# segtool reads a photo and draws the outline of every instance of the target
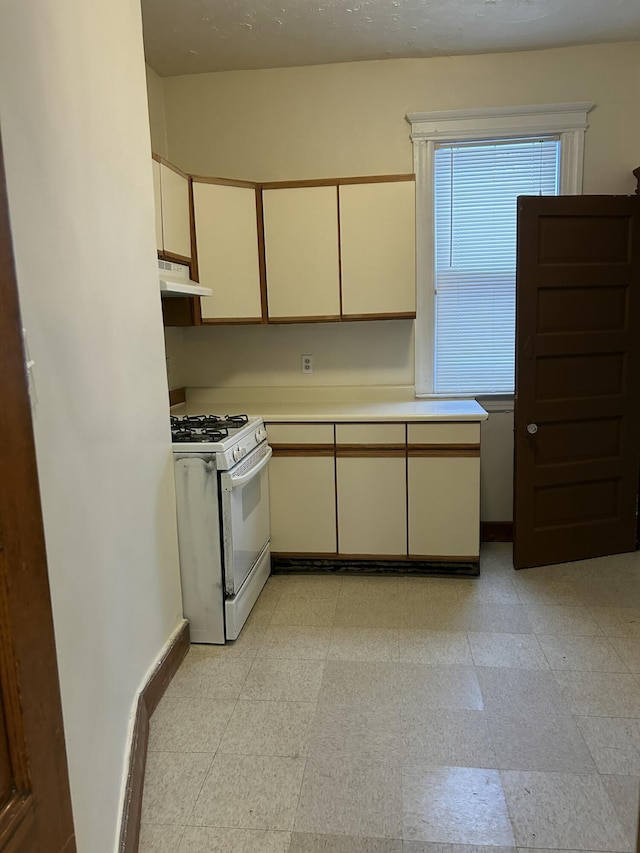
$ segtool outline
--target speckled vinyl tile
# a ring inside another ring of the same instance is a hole
[[[367,761],[349,756],[337,757],[330,755],[319,758],[308,758],[294,828],[296,832],[316,833],[320,832],[342,835],[367,836],[386,838],[400,838],[402,825],[401,798],[401,771],[399,765]]]
[[[632,637],[610,637],[609,641],[615,650],[627,667],[629,671],[635,674],[640,674],[640,637],[636,638]]]
[[[185,827],[180,825],[146,824],[141,824],[138,853],[178,853],[178,847],[184,831]]]
[[[206,775],[213,761],[213,755],[206,753],[188,753],[148,752],[147,757],[141,822],[152,824],[186,824],[197,798]]]
[[[321,686],[325,661],[309,660],[258,658],[254,661],[245,681],[240,697],[242,699],[253,700],[315,702]]]
[[[535,713],[513,717],[506,713],[501,715],[486,714],[498,765],[502,769],[581,773],[597,773],[596,765],[576,723],[570,715],[543,715]]]
[[[401,721],[400,710],[397,705],[382,705],[365,703],[358,705],[319,705],[313,721],[309,747],[309,757],[321,759],[325,756],[332,756],[338,759],[347,756],[375,762],[399,763],[401,759]]]
[[[640,684],[632,674],[604,672],[554,671],[554,676],[572,713],[580,715],[640,717]]]
[[[611,637],[630,637],[640,640],[640,607],[619,607],[591,606],[590,614],[606,636]]]
[[[334,661],[328,660],[325,665],[322,684],[318,697],[319,705],[349,705],[379,707],[391,704],[400,706],[400,676],[398,664],[383,662]]]
[[[640,776],[640,720],[594,716],[590,717],[576,716],[575,720],[601,774]]]
[[[549,664],[535,634],[507,634],[488,632],[468,632],[468,639],[475,665],[485,667],[505,667],[527,669],[549,669]]]
[[[601,777],[602,781],[627,836],[632,841],[637,838],[638,828],[638,805],[640,798],[640,777],[607,775]]]
[[[433,709],[428,714],[417,712],[403,714],[402,722],[403,744],[403,763],[408,764],[416,764],[454,766],[467,766],[481,768],[497,768],[496,758],[484,712],[474,710]]]
[[[569,670],[615,672],[628,672],[627,668],[621,657],[617,653],[609,640],[603,636],[590,636],[556,635],[539,634],[537,637],[552,670]]]
[[[239,700],[228,724],[220,746],[220,753],[298,757],[306,755],[311,731],[311,725],[316,709],[315,703],[257,701]]]
[[[447,666],[408,664],[404,664],[401,671],[401,685],[403,714],[418,713],[432,709],[457,709],[480,710],[484,707],[475,668],[471,666],[451,665]]]
[[[165,695],[158,705],[150,720],[149,751],[184,752],[215,752],[218,746],[235,706],[235,700],[217,700],[204,697],[178,698]]]
[[[569,713],[569,707],[555,678],[551,671],[495,667],[476,667],[477,676],[479,681],[485,710],[489,713],[499,715],[506,709],[515,714],[560,714]]]
[[[405,841],[403,844],[403,853],[522,853],[513,846],[506,847],[490,845],[466,845],[425,842],[409,842]],[[573,853],[579,853],[577,850]]]
[[[293,832],[291,842],[288,853],[403,853],[402,841],[398,839],[392,839],[335,835],[305,833]]]
[[[222,827],[188,826],[185,830],[178,853],[288,853],[290,847],[291,833],[284,831],[253,830]]]
[[[372,628],[347,628],[333,627],[331,635],[331,640],[327,656],[329,660],[375,661],[386,662],[398,660],[398,629]]]
[[[401,629],[398,634],[399,644],[398,657],[400,661],[408,663],[419,663],[435,665],[442,664],[450,664],[473,665],[473,660],[466,633],[461,631],[457,632],[449,631],[436,631],[420,629]]]
[[[257,654],[258,657],[307,659],[312,660],[324,660],[327,656],[331,638],[332,628],[327,626],[322,627],[310,626],[283,626],[277,625],[268,627],[264,632],[261,644]]]
[[[457,844],[513,846],[514,839],[499,773],[494,770],[463,767],[415,766],[403,768],[403,808],[404,820],[403,839],[407,841],[425,841]]]
[[[314,626],[319,627],[332,626],[336,610],[337,596],[329,598],[291,597],[283,595],[273,612],[269,626],[279,625],[294,626]]]
[[[561,773],[502,771],[501,775],[518,846],[540,848],[612,851],[632,851],[632,845],[623,828],[601,779],[596,774],[580,775]]]
[[[205,780],[189,820],[189,824],[253,829],[292,830],[305,763],[304,759],[287,757],[230,755],[218,753]]]
[[[246,678],[252,665],[254,654],[229,657],[219,653],[212,657],[205,653],[194,653],[189,652],[167,689],[165,696],[177,698],[190,698],[205,697],[213,699],[236,699],[239,695]]]
[[[587,608],[580,606],[558,605],[535,605],[523,605],[526,614],[536,634],[566,634],[580,636],[601,636],[602,632],[599,626]]]

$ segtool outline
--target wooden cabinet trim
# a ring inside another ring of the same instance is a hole
[[[406,455],[406,446],[403,444],[336,444],[336,458],[368,458],[372,457],[381,458],[404,458]]]
[[[315,551],[311,552],[299,552],[271,551],[271,557],[275,559],[281,558],[288,559],[312,559],[316,558],[321,559],[335,559],[339,556],[337,551],[329,552],[319,552]]]
[[[191,265],[192,259],[186,256],[181,255],[163,250],[164,251],[157,251],[158,259],[182,264],[189,265],[190,269],[190,274],[192,278],[192,274]]]
[[[263,319],[259,317],[237,318],[202,318],[201,325],[258,325],[264,323]]]
[[[209,176],[191,175],[191,180],[197,183],[213,184],[236,187],[259,189],[260,185],[254,182],[244,180],[225,178],[213,176]]]
[[[260,189],[284,189],[308,187],[331,186],[337,186],[353,184],[378,183],[388,182],[411,181],[415,181],[415,175],[412,173],[403,173],[401,174],[392,174],[369,176],[358,176],[292,181],[264,182],[260,184]]]
[[[268,323],[268,298],[266,268],[266,253],[265,242],[264,219],[263,197],[260,188],[256,186],[256,219],[258,250],[259,277],[260,285],[261,317],[261,323]]]
[[[267,322],[272,324],[312,323],[331,322],[338,322],[342,319],[340,315],[326,315],[324,316],[291,316],[279,317],[269,316]]]
[[[171,170],[185,179],[189,179],[189,175],[167,160],[159,155],[152,153],[152,158],[158,162]]]
[[[190,277],[194,282],[199,282],[199,273],[197,251],[197,244],[195,224],[195,210],[193,188],[193,181],[189,177],[188,184],[189,210],[190,242],[191,246],[190,273]]]
[[[333,457],[335,452],[334,444],[270,444],[274,457],[293,457],[300,456],[311,457],[309,456]]]
[[[394,312],[382,313],[360,314],[344,314],[340,317],[342,321],[381,320],[390,319],[416,319],[416,311],[411,311],[409,312]]]
[[[479,554],[471,555],[436,555],[428,554],[422,555],[412,554],[406,556],[405,559],[408,563],[414,561],[419,562],[458,563],[477,562],[479,558]]]
[[[430,445],[420,444],[408,444],[407,449],[407,455],[409,458],[432,457],[480,457],[480,444],[434,444]]]

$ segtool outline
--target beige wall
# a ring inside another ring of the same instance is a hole
[[[630,171],[640,163],[640,42],[541,51],[418,60],[398,60],[186,76],[163,79],[169,158],[188,172],[265,181],[413,171],[407,112],[576,101],[594,101],[586,137],[584,192],[591,193],[632,193],[636,185]],[[186,384],[251,386],[272,384],[295,385],[413,384],[413,323],[409,321],[276,327],[212,328],[187,330],[178,345],[170,341]],[[511,515],[512,416],[494,415],[484,429],[482,512],[484,520],[507,520]],[[313,353],[315,372],[309,377],[300,374],[300,354]]]
[[[3,5],[0,32],[0,112],[21,309],[35,366],[36,405],[34,423],[73,806],[79,853],[114,853],[116,844],[133,711],[139,689],[182,617],[163,338],[156,261],[152,180],[140,6],[130,0],[65,0],[23,0]]]

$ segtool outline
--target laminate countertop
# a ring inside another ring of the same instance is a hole
[[[242,413],[261,416],[267,422],[413,422],[479,422],[488,418],[488,413],[474,399],[427,399],[414,397],[412,388],[324,388],[312,389],[287,387],[283,388],[212,388],[186,388],[186,402],[171,407],[171,413],[176,415],[215,414],[221,415]]]

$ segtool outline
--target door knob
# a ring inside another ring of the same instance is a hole
[[[528,433],[532,435],[536,434],[538,430],[538,426],[534,423],[529,423],[526,428]]]

